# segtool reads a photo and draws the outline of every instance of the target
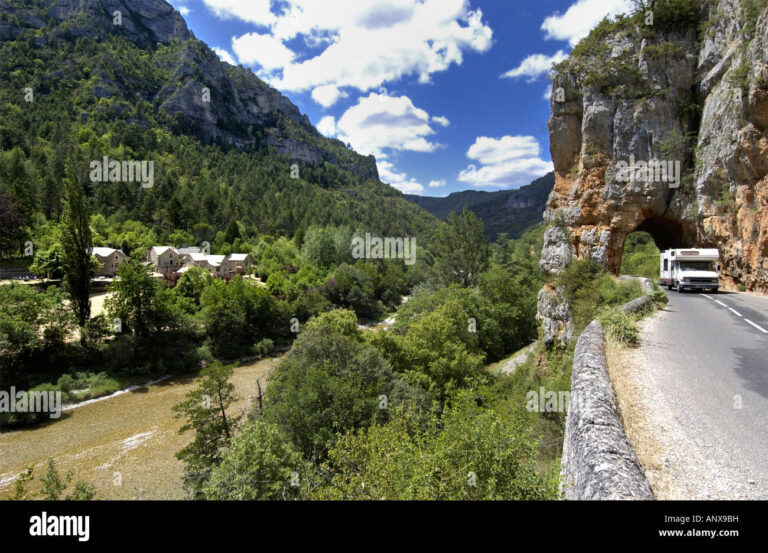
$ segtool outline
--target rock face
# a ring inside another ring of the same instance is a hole
[[[181,132],[193,132],[208,141],[224,142],[239,148],[269,148],[298,162],[313,164],[327,162],[367,179],[378,179],[375,157],[362,156],[348,149],[340,140],[324,138],[290,100],[256,77],[250,70],[225,63],[204,43],[196,39],[178,12],[164,0],[41,0],[38,7],[32,8],[12,0],[0,0],[0,40],[12,40],[28,28],[51,29],[36,38],[42,44],[60,39],[75,40],[82,37],[99,41],[114,40],[115,36],[128,40],[149,54],[167,78],[154,82],[118,83],[104,71],[94,85],[93,92],[99,98],[123,97],[129,100],[137,94],[174,118]],[[67,76],[50,74],[51,80]]]
[[[17,35],[23,26],[44,27],[49,17],[60,23],[66,21],[71,22],[68,31],[78,36],[91,36],[95,34],[94,22],[98,28],[113,28],[131,40],[144,46],[158,43],[168,43],[175,39],[183,41],[195,38],[180,15],[168,2],[160,0],[52,0],[44,3],[38,14],[30,13],[28,7],[14,0],[1,0],[0,11],[11,16],[17,16],[21,25],[3,22],[4,36],[0,34],[0,39],[10,39]],[[119,12],[119,24],[118,26],[115,12]]]
[[[660,249],[675,247],[717,247],[721,253],[723,278],[731,284],[742,284],[751,290],[768,292],[768,93],[768,9],[743,0],[691,0],[697,9],[680,15],[654,11],[650,22],[647,13],[600,25],[555,72],[549,125],[551,152],[555,168],[555,184],[544,216],[548,226],[540,266],[551,277],[575,259],[590,256],[618,274],[626,236],[639,229],[651,233]],[[539,303],[539,314],[545,326],[557,323],[563,333],[566,326],[547,316],[551,301]]]

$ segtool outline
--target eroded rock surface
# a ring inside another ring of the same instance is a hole
[[[642,17],[599,28],[559,67],[553,84],[552,111],[549,123],[551,152],[555,168],[555,185],[548,202],[545,220],[549,225],[540,264],[543,273],[553,277],[574,259],[591,256],[617,275],[620,269],[625,237],[638,229],[650,232],[661,249],[676,247],[717,247],[721,253],[723,278],[731,285],[743,284],[747,289],[768,292],[768,65],[768,9],[750,15],[739,0],[705,0],[694,20],[645,24]],[[629,181],[621,165],[643,162],[679,163],[679,182],[672,182],[659,171],[635,172]],[[550,316],[552,299],[540,294],[539,313],[546,336],[555,325],[565,332],[565,324]]]

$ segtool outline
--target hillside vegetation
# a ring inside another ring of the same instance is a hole
[[[23,256],[34,272],[57,277],[40,288],[23,284],[0,285],[0,388],[62,392],[64,399],[81,397],[82,386],[99,389],[151,375],[197,373],[197,386],[175,410],[191,440],[176,456],[185,463],[184,486],[194,499],[555,499],[563,414],[529,410],[525,395],[541,383],[560,387],[569,377],[567,358],[558,352],[512,377],[491,374],[486,367],[537,340],[536,298],[544,282],[539,267],[544,228],[540,225],[489,245],[482,220],[465,208],[440,221],[377,180],[374,162],[319,136],[295,107],[245,70],[228,66],[188,33],[177,13],[161,0],[123,0],[135,25],[114,29],[98,2],[25,0],[14,4],[0,0],[4,38],[0,45],[0,201],[4,204],[2,256]],[[249,252],[254,262],[249,274],[220,279],[197,267],[161,280],[143,260],[150,246],[200,244],[210,242],[211,253]],[[235,363],[273,354],[278,349],[288,350],[252,410],[241,417],[226,409],[236,400],[230,378]],[[104,314],[90,313],[91,246],[117,246],[130,256],[110,286]],[[104,158],[155,161],[154,184],[93,182],[89,164]],[[366,233],[416,239],[413,259],[353,256],[352,238]],[[13,412],[0,415],[2,428],[40,423],[46,414]],[[394,316],[390,330],[371,331],[359,325]],[[211,106],[199,105],[196,94],[204,87],[211,89]],[[33,89],[34,101],[25,101],[24,88]]]
[[[431,197],[412,195],[405,195],[406,199],[420,206],[442,220],[446,219],[452,212],[457,213],[466,207],[470,209],[483,221],[487,238],[495,242],[501,233],[510,238],[518,238],[530,227],[541,222],[548,196],[554,184],[554,173],[550,173],[525,186],[515,189],[490,192],[471,190],[452,193],[445,197]]]

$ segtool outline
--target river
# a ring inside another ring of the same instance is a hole
[[[15,479],[22,470],[31,465],[35,466],[36,481],[29,488],[37,489],[37,480],[43,473],[48,458],[53,457],[61,475],[73,469],[74,481],[85,480],[95,485],[98,499],[185,499],[181,483],[183,464],[173,456],[193,438],[193,430],[179,436],[178,431],[183,421],[174,417],[171,408],[184,399],[185,394],[195,387],[195,374],[174,377],[107,399],[64,411],[60,419],[36,427],[0,434],[0,499],[8,499],[13,493]],[[257,396],[257,379],[266,375],[280,359],[272,358],[235,368],[232,379],[239,400],[230,408],[233,413],[247,412],[251,400]]]

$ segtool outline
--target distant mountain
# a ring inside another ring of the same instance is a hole
[[[541,221],[548,197],[554,185],[554,173],[550,173],[518,189],[489,192],[470,190],[452,193],[446,197],[441,198],[412,195],[405,195],[406,199],[420,206],[437,217],[444,220],[453,212],[459,212],[466,206],[474,212],[484,223],[486,236],[494,241],[499,233],[508,233],[510,238],[519,237],[526,228]]]

